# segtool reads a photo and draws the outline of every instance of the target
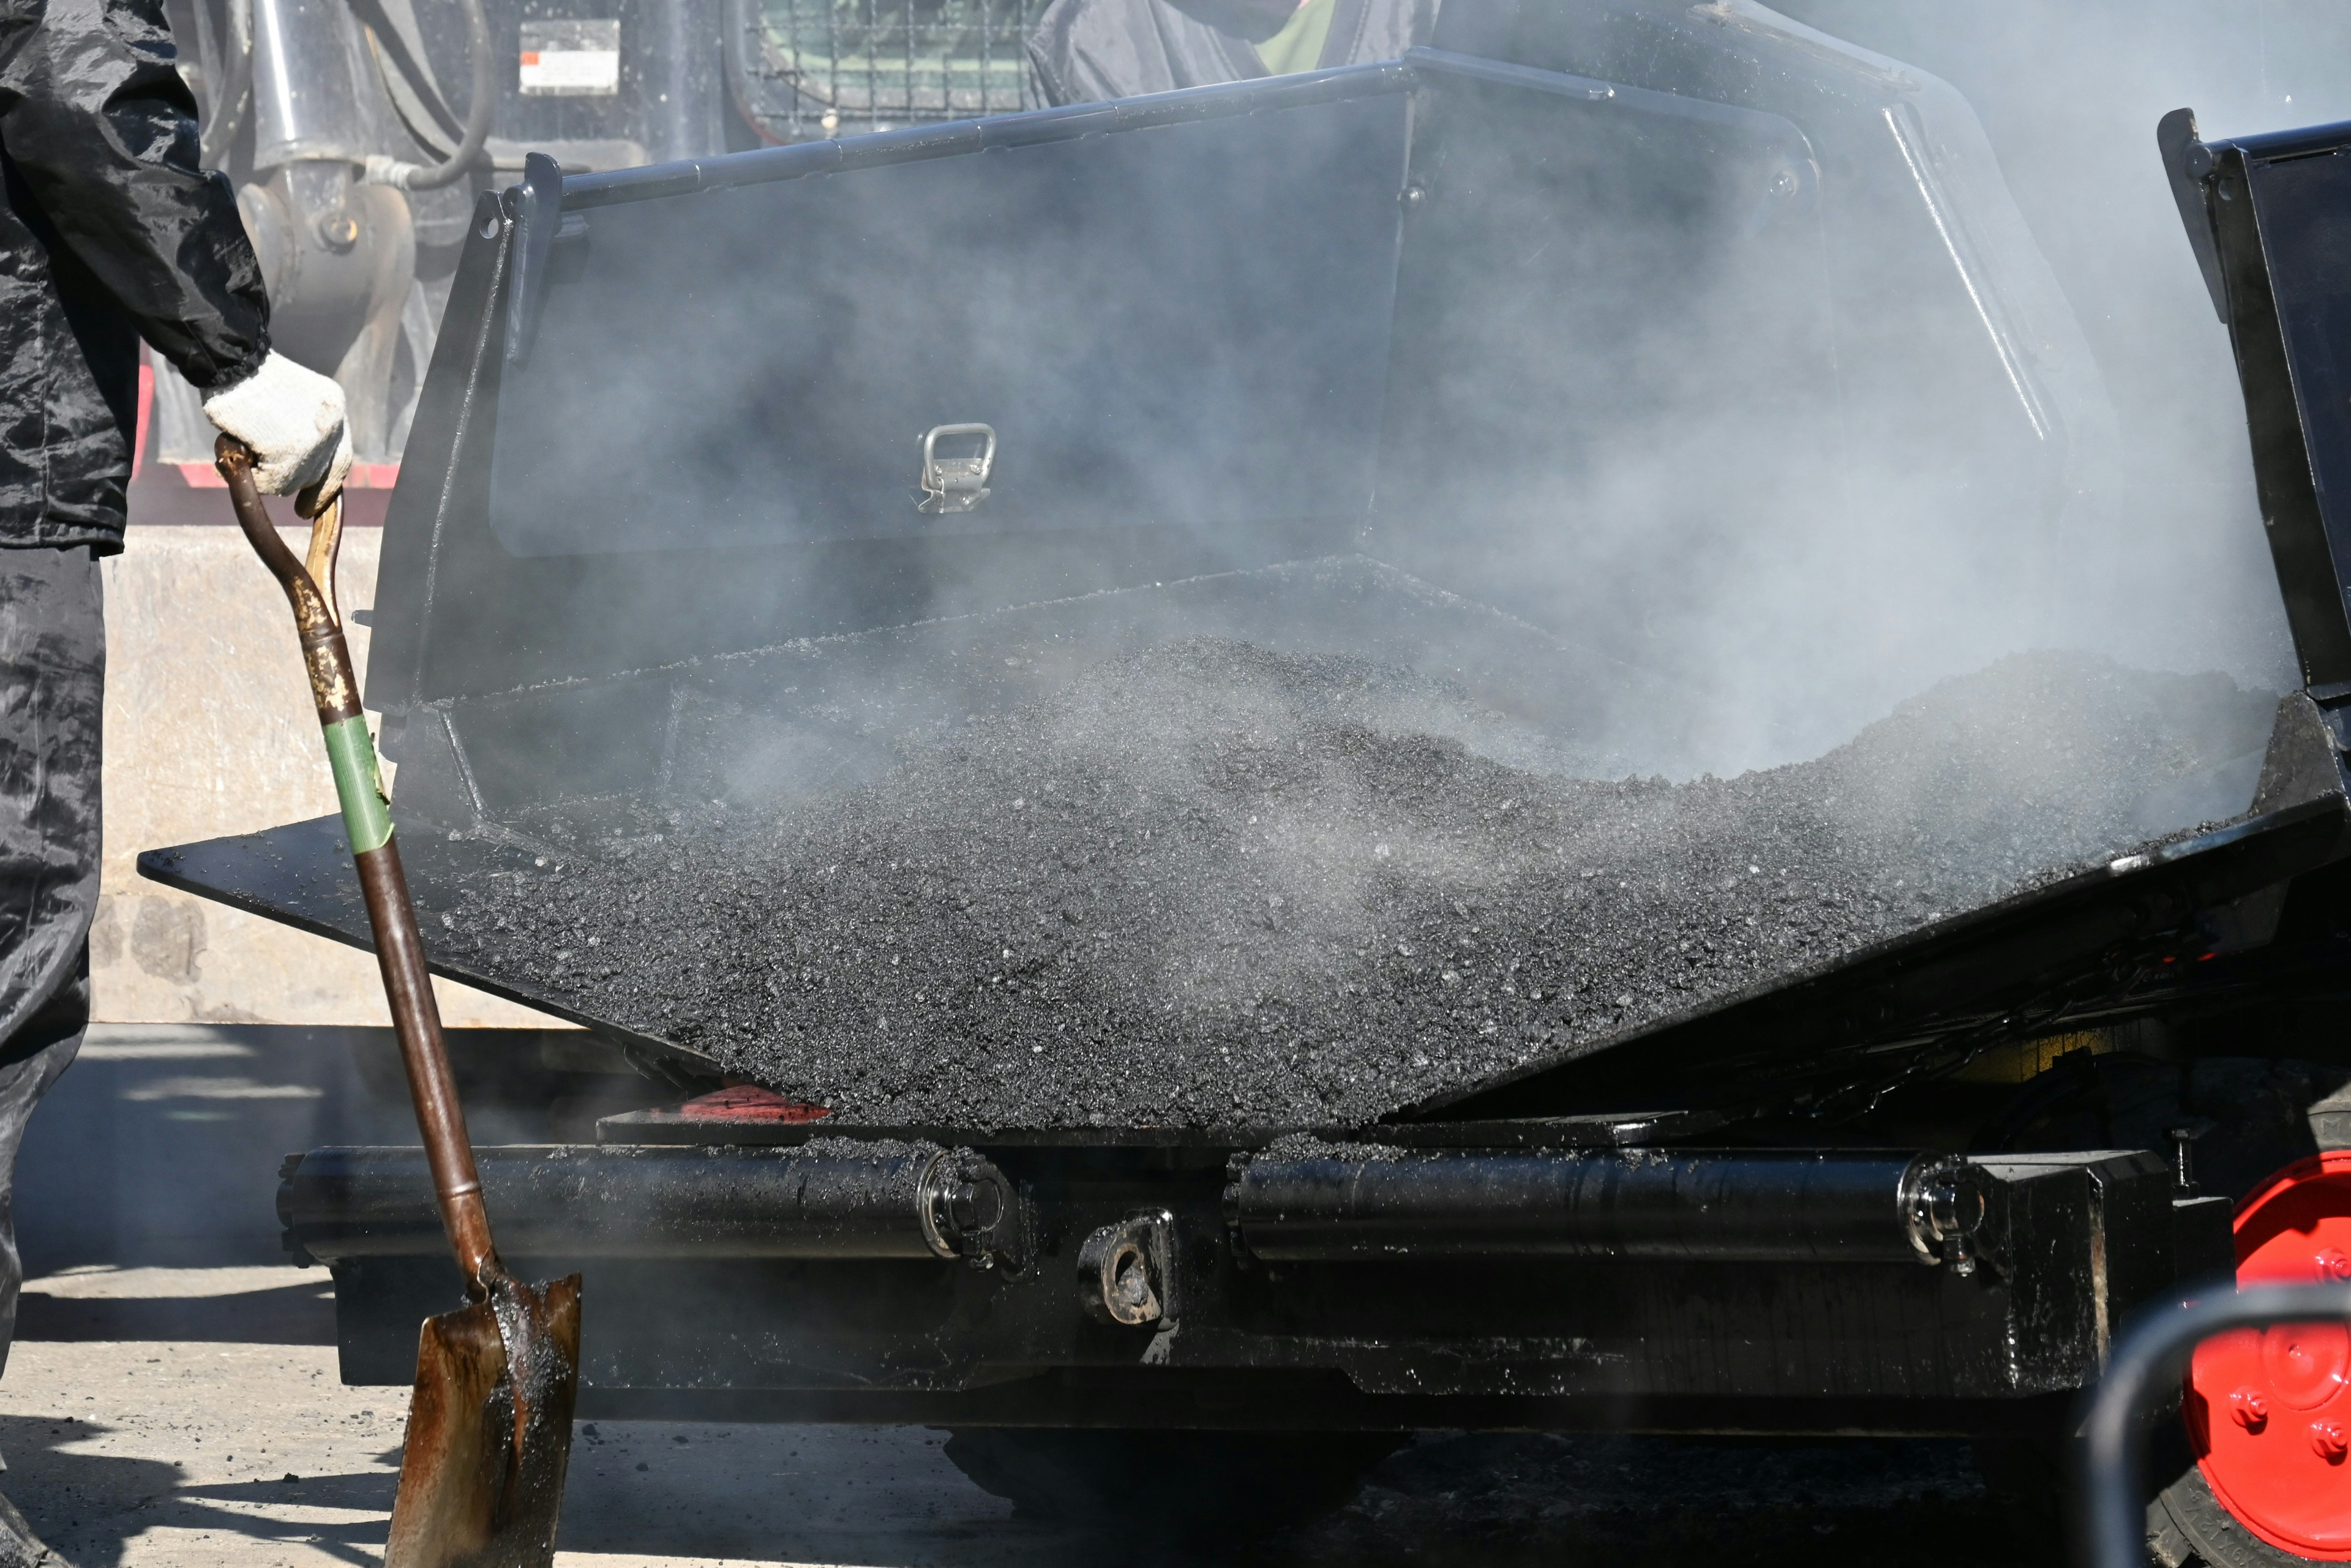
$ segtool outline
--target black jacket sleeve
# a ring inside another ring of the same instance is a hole
[[[0,0],[0,148],[55,234],[158,350],[198,390],[208,393],[252,373],[267,351],[267,305],[262,277],[226,176],[199,169],[195,104],[174,68],[174,52],[158,0]]]

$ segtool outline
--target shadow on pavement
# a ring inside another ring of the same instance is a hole
[[[618,1556],[883,1565],[939,1564],[967,1568],[1099,1568],[1105,1560],[1135,1559],[1136,1542],[1124,1541],[1107,1552],[1102,1537],[1011,1518],[1009,1505],[974,1488],[939,1454],[939,1437],[877,1428],[615,1423],[582,1422],[576,1437],[559,1543],[567,1551]]]
[[[350,1563],[375,1565],[381,1561],[397,1478],[379,1472],[304,1477],[295,1481],[230,1482],[184,1488],[142,1514],[141,1527],[203,1531],[266,1543],[299,1542]],[[328,1511],[351,1515],[339,1520],[291,1519],[261,1511],[293,1509],[308,1513]]]
[[[0,1416],[0,1449],[10,1464],[5,1486],[37,1532],[79,1568],[111,1568],[123,1560],[129,1542],[152,1530],[186,1531],[211,1538],[214,1546],[300,1542],[353,1564],[380,1564],[397,1478],[381,1472],[301,1477],[298,1481],[265,1480],[182,1486],[180,1466],[173,1462],[71,1451],[67,1448],[104,1435],[111,1428],[88,1421]],[[241,1561],[243,1548],[213,1553]]]
[[[272,1289],[204,1297],[124,1298],[70,1298],[28,1291],[20,1298],[16,1331],[18,1341],[71,1342],[165,1341],[308,1345],[336,1344],[332,1281],[322,1274],[302,1282]]]
[[[145,1510],[172,1492],[178,1483],[179,1467],[165,1461],[65,1451],[65,1447],[102,1435],[110,1428],[84,1420],[0,1416],[0,1451],[10,1468],[0,1485],[19,1506],[35,1531],[81,1568],[106,1568],[120,1560],[125,1542],[150,1527],[154,1517]]]
[[[1425,1437],[1384,1464],[1347,1510],[1267,1546],[1265,1563],[1436,1565],[1456,1563],[1495,1568],[1640,1564],[1640,1568],[1712,1568],[1729,1562],[1762,1568],[1967,1565],[2021,1561],[2004,1511],[1987,1492],[1964,1441],[1775,1442],[1754,1440],[1478,1434]]]

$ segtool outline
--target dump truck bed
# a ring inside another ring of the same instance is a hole
[[[1992,1015],[2142,1004],[2166,963],[2227,945],[2201,926],[2142,928],[2149,901],[2209,911],[2325,862],[2340,836],[2340,801],[2294,784],[2316,734],[2307,714],[2213,681],[2129,671],[2080,655],[2025,655],[1938,685],[1822,758],[1727,779],[1627,777],[1610,745],[1667,752],[1715,710],[1661,679],[1358,555],[1298,561],[684,663],[636,675],[638,706],[665,713],[655,789],[564,796],[501,821],[408,835],[410,875],[441,972],[872,1125],[904,1127],[1355,1126],[1537,1085],[1573,1063],[1657,1036],[1760,1040],[1763,1019],[1823,1063],[1823,1047],[1954,1046]],[[159,879],[360,943],[367,929],[333,821],[153,853],[142,863]],[[1855,997],[1896,993],[1852,1030]],[[1669,1048],[1655,1093],[1688,1061]]]
[[[2230,684],[2039,652],[2033,588],[2102,416],[2072,327],[1969,125],[1930,87],[1823,56],[1728,103],[1425,50],[1401,62],[565,181],[549,162],[476,216],[388,527],[367,700],[383,712],[410,869],[443,972],[874,1126],[1343,1125],[1508,1104],[1515,1114],[1853,1092],[2002,1034],[2139,1005],[2267,934],[2286,882],[2336,853],[2342,798],[2314,717]],[[149,854],[147,874],[338,936],[360,929],[329,825]],[[1903,199],[1838,202],[1842,180]]]

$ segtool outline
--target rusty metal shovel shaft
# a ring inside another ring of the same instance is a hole
[[[340,532],[339,499],[315,517],[308,562],[298,560],[271,524],[252,476],[252,454],[225,434],[215,452],[240,527],[290,600],[441,1213],[473,1304],[425,1321],[385,1568],[549,1568],[569,1449],[579,1353],[580,1279],[527,1285],[507,1275],[496,1254],[377,764],[333,595]]]

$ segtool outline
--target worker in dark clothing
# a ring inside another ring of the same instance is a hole
[[[1437,0],[1052,0],[1032,31],[1027,47],[1040,97],[1051,105],[1084,102],[1393,58],[1429,40]]]
[[[263,278],[225,176],[199,170],[194,102],[181,79],[159,0],[0,0],[0,1365],[13,1332],[21,1273],[9,1207],[16,1155],[29,1113],[77,1053],[89,1010],[87,944],[99,883],[100,735],[105,644],[99,559],[121,549],[142,337],[204,393],[214,423],[254,447],[263,487],[318,504],[339,489],[350,459],[337,383],[270,351]],[[0,1498],[0,1568],[59,1562]]]

